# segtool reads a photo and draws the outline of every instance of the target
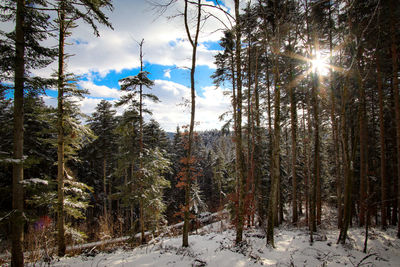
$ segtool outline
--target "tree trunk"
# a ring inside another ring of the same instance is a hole
[[[367,155],[367,135],[366,110],[365,89],[363,85],[362,79],[360,71],[360,65],[361,51],[358,51],[358,61],[356,66],[356,70],[359,89],[360,101],[359,111],[360,113],[359,125],[360,155],[360,205],[359,222],[359,226],[364,226],[365,222],[366,212],[366,197],[367,199],[366,184],[368,167],[367,162],[368,162]]]
[[[346,126],[347,126],[346,119],[347,90],[347,84],[345,84],[343,90],[342,99],[341,126],[342,140],[344,167],[344,179],[345,183],[344,192],[344,219],[342,223],[342,227],[339,234],[338,243],[340,242],[343,244],[345,243],[347,236],[347,230],[349,225],[351,214],[350,216],[351,206],[351,191],[350,184],[351,186],[350,175],[350,167],[351,163],[349,157],[348,140],[348,136]]]
[[[340,173],[339,153],[339,147],[338,128],[336,116],[336,100],[334,90],[334,82],[333,70],[334,69],[330,68],[330,78],[331,100],[331,115],[332,131],[333,147],[334,153],[335,167],[334,175],[336,178],[337,207],[337,226],[339,230],[341,228],[342,216],[342,185]],[[330,57],[331,59],[329,64],[333,65],[333,41],[332,26],[329,29],[329,39]],[[329,20],[332,21],[332,4],[330,4],[329,13]]]
[[[290,97],[290,105],[291,127],[291,137],[292,141],[291,160],[291,165],[292,187],[292,223],[296,225],[298,220],[297,197],[297,179],[296,172],[297,150],[297,140],[296,142],[297,134],[297,104],[294,85],[291,86],[294,80],[293,70],[292,68],[292,64],[290,64],[290,71],[291,79],[289,91]]]
[[[398,58],[397,53],[396,32],[395,28],[396,21],[393,12],[395,9],[394,1],[392,0],[390,2],[391,9],[390,7],[390,24],[391,46],[392,65],[393,81],[393,90],[395,106],[396,135],[396,140],[397,162],[397,169],[398,191],[398,195],[400,195],[400,106],[399,99],[398,76],[398,61],[397,63]],[[400,238],[400,220],[398,220],[398,228],[397,237]],[[398,207],[400,207],[400,197],[398,200]],[[399,219],[400,217],[400,208],[398,208],[399,212]]]
[[[305,221],[308,222],[309,220],[309,178],[310,174],[309,161],[309,138],[305,136],[309,136],[310,135],[306,132],[305,119],[305,110],[306,108],[304,104],[303,106],[302,122],[303,134],[303,138],[302,138],[304,146],[303,153],[304,151],[305,163],[304,169],[305,177],[304,185],[305,187]]]
[[[251,47],[252,45],[250,39],[251,37],[249,33],[248,37],[249,41],[248,48],[248,71],[247,76],[248,76],[247,107],[247,148],[248,146],[247,155],[247,179],[246,190],[247,194],[253,194],[249,199],[248,203],[246,204],[248,212],[247,212],[250,217],[254,216],[253,210],[254,200],[254,152],[252,144],[252,138],[254,138],[254,132],[252,132],[253,116],[251,89],[252,82],[251,71],[252,71],[251,66]],[[250,219],[248,224],[250,227]]]
[[[58,181],[58,191],[57,214],[57,229],[58,255],[61,257],[65,255],[66,248],[65,241],[64,211],[64,173],[65,171],[64,166],[65,162],[64,155],[64,78],[64,60],[65,30],[65,13],[64,2],[61,0],[59,8],[59,38],[58,71],[58,94],[57,121],[58,137],[57,141],[58,169],[57,179]]]
[[[261,173],[259,161],[260,157],[261,135],[260,128],[261,124],[260,119],[260,114],[259,91],[259,84],[258,77],[259,73],[258,62],[258,51],[256,48],[255,81],[254,93],[255,99],[255,125],[253,121],[253,132],[255,135],[255,139],[253,138],[253,152],[254,150],[253,160],[254,166],[253,164],[255,183],[255,188],[254,192],[256,199],[256,204],[258,213],[258,217],[260,224],[258,225],[262,225],[263,218],[262,217],[262,212],[261,177]]]
[[[191,87],[191,116],[189,130],[188,150],[187,155],[187,182],[185,186],[185,200],[184,221],[183,232],[182,247],[189,247],[188,236],[189,232],[190,208],[190,196],[192,179],[191,170],[192,153],[193,145],[194,133],[195,111],[195,80],[196,58],[197,49],[201,18],[201,0],[198,0],[197,5],[197,18],[195,36],[193,41],[190,32],[188,22],[188,0],[185,0],[185,4],[184,19],[187,36],[191,44],[192,48],[192,63],[190,75]]]
[[[104,197],[104,201],[103,205],[104,205],[103,209],[104,213],[104,217],[107,221],[107,214],[108,216],[107,209],[107,195],[106,178],[106,158],[104,155],[103,160],[103,187]]]
[[[278,215],[276,210],[278,197],[280,174],[280,108],[280,82],[278,64],[278,57],[277,53],[279,48],[280,41],[278,36],[276,36],[277,40],[275,40],[274,70],[275,85],[274,106],[275,111],[274,124],[274,133],[272,149],[273,150],[272,155],[271,164],[272,162],[271,175],[271,187],[268,208],[267,238],[267,245],[274,247],[274,225]]]
[[[139,169],[140,167],[139,174],[139,185],[142,191],[143,185],[143,155],[144,152],[143,147],[144,149],[143,142],[143,87],[141,83],[140,82],[139,89]],[[141,242],[142,245],[146,242],[144,232],[144,227],[145,229],[144,222],[144,208],[143,197],[140,196],[139,204],[140,220]],[[144,40],[143,38],[139,44],[140,50],[140,71],[142,74],[143,70],[143,48]]]
[[[386,156],[385,139],[384,116],[384,101],[381,72],[379,57],[378,52],[376,56],[377,80],[378,91],[379,105],[379,115],[380,137],[380,166],[381,188],[381,225],[384,230],[387,226],[387,209],[388,205],[387,201],[386,168]]]
[[[25,20],[24,14],[25,4],[24,0],[17,0],[16,23],[16,35],[15,44],[16,54],[15,58],[14,95],[14,122],[13,145],[13,157],[16,161],[13,165],[12,203],[13,214],[11,218],[12,224],[12,253],[11,266],[20,267],[24,266],[23,243],[23,230],[24,226],[23,209],[24,204],[23,187],[21,183],[23,179],[23,146],[24,132],[23,128],[24,114],[23,104],[24,100],[23,92],[24,88],[25,56],[24,20]]]
[[[243,236],[244,220],[244,208],[245,190],[246,176],[245,178],[244,158],[242,146],[242,87],[241,56],[241,25],[239,11],[239,0],[235,0],[235,7],[236,29],[236,46],[235,50],[236,54],[236,69],[237,73],[236,77],[237,93],[237,128],[235,133],[236,155],[236,164],[238,172],[237,176],[239,184],[238,187],[239,194],[238,199],[238,209],[237,216],[236,237],[235,242],[238,246],[242,241]]]
[[[312,100],[314,123],[314,160],[313,173],[312,208],[312,215],[316,216],[312,222],[312,230],[316,232],[317,224],[321,224],[321,193],[320,170],[320,151],[319,128],[319,118],[318,95],[318,80],[319,78],[317,73],[312,74],[312,80],[313,84],[312,89]]]
[[[310,241],[311,245],[313,242],[313,225],[315,222],[315,206],[313,206],[312,193],[312,189],[311,185],[312,181],[311,158],[312,151],[311,146],[312,127],[311,120],[311,104],[310,97],[308,94],[307,101],[307,133],[306,152],[307,178],[306,187],[307,197],[308,207],[307,205],[308,211],[308,218],[307,222],[309,227]]]

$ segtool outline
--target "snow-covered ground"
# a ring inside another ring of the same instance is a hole
[[[181,248],[181,237],[164,238],[153,241],[148,245],[129,250],[119,249],[111,253],[100,253],[92,257],[84,256],[57,259],[52,261],[50,266],[133,266],[138,267],[143,266],[175,266],[179,267],[198,266],[238,267],[243,266],[400,266],[400,240],[396,238],[395,228],[384,231],[377,229],[371,229],[368,244],[368,254],[362,252],[364,240],[364,229],[354,228],[349,230],[349,240],[345,246],[336,244],[338,230],[320,230],[313,245],[309,244],[309,237],[306,229],[288,228],[275,229],[275,248],[266,247],[266,242],[263,231],[253,229],[245,231],[245,243],[239,248],[234,246],[235,232],[231,229],[221,231],[220,222],[216,222],[201,229],[197,235],[191,235],[189,239],[190,247],[185,249]]]

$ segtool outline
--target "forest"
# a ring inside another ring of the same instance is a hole
[[[146,68],[145,40],[137,36],[139,71],[118,80],[120,99],[114,100],[102,99],[90,115],[82,112],[78,101],[90,92],[79,84],[81,77],[68,71],[68,58],[81,56],[67,53],[66,47],[75,45],[74,30],[84,24],[98,37],[102,28],[115,29],[109,17],[116,0],[0,0],[0,201],[0,266],[87,266],[97,261],[97,266],[308,266],[398,266],[400,247],[400,107],[399,90],[400,6],[398,0],[213,0],[154,0],[146,2],[160,18],[173,9],[176,13],[171,19],[180,20],[190,48],[190,66],[185,70],[190,98],[185,100],[187,124],[177,126],[175,132],[168,132],[151,116],[153,103],[159,103],[159,96],[151,91],[155,84]],[[211,20],[217,25],[221,36],[214,54],[215,69],[210,77],[216,88],[223,88],[231,107],[219,116],[223,126],[219,129],[196,130],[198,115],[198,60],[202,34],[207,34],[205,25]],[[49,89],[57,92],[55,106],[45,104],[44,97]],[[50,75],[36,75],[50,64],[57,66]],[[278,254],[283,249],[289,249],[290,253]],[[211,246],[210,251],[202,252],[205,246]],[[47,45],[49,39],[57,44]]]

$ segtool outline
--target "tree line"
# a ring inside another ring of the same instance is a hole
[[[102,100],[85,125],[74,98],[87,92],[75,86],[77,77],[66,72],[64,45],[78,19],[85,20],[98,35],[97,23],[112,27],[103,10],[112,9],[111,1],[62,0],[54,2],[19,0],[1,4],[1,21],[15,21],[15,30],[9,33],[1,32],[1,136],[4,141],[0,146],[3,190],[13,197],[3,200],[2,213],[11,220],[13,266],[23,266],[23,235],[26,218],[35,218],[49,213],[57,223],[58,254],[62,256],[66,251],[65,239],[82,220],[91,225],[123,220],[123,231],[141,232],[141,242],[145,242],[145,231],[158,229],[164,222],[164,213],[169,222],[184,219],[182,246],[187,246],[192,216],[206,209],[213,211],[227,207],[236,230],[236,245],[242,244],[244,227],[260,226],[266,230],[267,245],[274,246],[274,229],[287,219],[294,225],[308,227],[312,243],[314,234],[323,223],[324,207],[334,207],[337,211],[338,242],[346,243],[348,228],[354,224],[365,227],[397,225],[400,238],[399,207],[400,169],[400,117],[398,72],[399,9],[394,0],[349,0],[337,1],[315,0],[261,0],[249,2],[246,6],[235,0],[233,10],[229,10],[220,2],[184,1],[183,19],[187,36],[192,48],[190,123],[182,132],[178,129],[171,141],[156,121],[145,122],[142,114],[152,112],[145,107],[143,100],[159,101],[157,97],[149,92],[153,84],[144,68],[143,49],[144,41],[139,42],[141,68],[138,74],[120,80],[121,90],[125,92],[117,103],[128,108],[118,117],[112,104]],[[197,48],[202,27],[212,15],[225,27],[220,43],[221,49],[215,56],[216,71],[212,77],[216,85],[227,89],[233,107],[222,116],[226,123],[221,130],[196,134],[195,129],[195,77]],[[31,75],[30,70],[46,66],[54,60],[58,60],[58,69],[53,79],[45,79]],[[56,88],[58,92],[58,109],[47,108],[38,96],[45,88]],[[54,31],[59,44],[57,49],[41,47],[42,40],[54,37]],[[14,89],[14,98],[6,99],[4,90]],[[169,1],[158,6],[165,9],[180,2]],[[49,19],[54,12],[58,19]],[[224,24],[223,16],[230,22]]]

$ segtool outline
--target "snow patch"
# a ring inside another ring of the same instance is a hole
[[[234,245],[235,230],[228,230],[217,232],[222,222],[216,222],[200,229],[199,234],[189,236],[190,248],[181,248],[181,237],[166,238],[154,240],[149,244],[130,250],[120,249],[112,253],[100,253],[93,257],[82,256],[71,258],[62,258],[58,261],[53,262],[52,266],[143,266],[173,266],[180,267],[193,266],[228,267],[251,266],[359,266],[398,266],[400,259],[400,240],[394,238],[396,229],[389,228],[387,232],[377,229],[371,229],[371,238],[369,242],[369,249],[367,254],[362,253],[363,243],[363,228],[349,229],[349,246],[344,246],[335,243],[338,236],[338,230],[320,231],[321,239],[310,246],[308,233],[307,229],[278,229],[275,238],[276,249],[265,246],[266,242],[263,231],[255,229],[246,230],[243,244],[238,247]]]

